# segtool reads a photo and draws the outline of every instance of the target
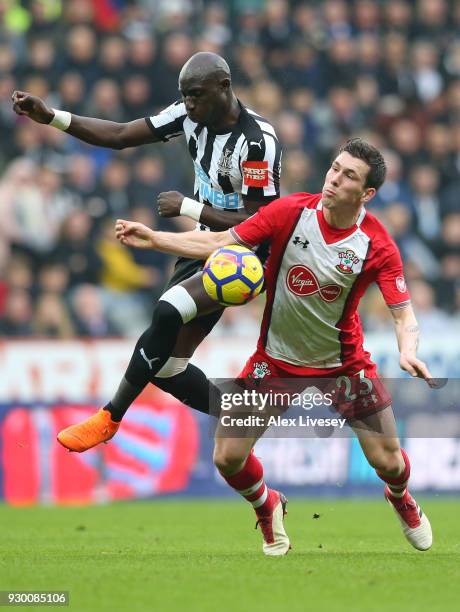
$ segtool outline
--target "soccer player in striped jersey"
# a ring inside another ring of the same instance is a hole
[[[174,191],[158,195],[158,211],[163,217],[186,216],[195,220],[199,230],[224,230],[242,221],[257,210],[279,196],[281,149],[272,125],[239,102],[232,89],[230,71],[225,59],[212,53],[197,53],[183,66],[179,78],[179,87],[182,98],[157,115],[125,123],[121,123],[77,116],[64,111],[48,108],[42,100],[25,92],[14,91],[12,98],[15,111],[36,121],[56,127],[90,144],[118,149],[150,143],[165,142],[183,135],[194,165],[195,176],[194,199]],[[201,279],[203,260],[180,257],[177,261],[173,275],[155,307],[151,325],[139,338],[124,377],[112,400],[92,417],[61,432],[57,439],[69,450],[82,452],[114,436],[126,411],[145,386],[150,381],[197,410],[208,413],[209,383],[202,370],[188,363],[196,348],[219,320],[223,310],[205,294]]]
[[[298,193],[276,200],[240,224],[224,232],[200,236],[191,233],[173,234],[153,231],[139,224],[119,221],[116,226],[117,237],[125,244],[196,257],[204,257],[217,248],[236,242],[253,248],[262,241],[270,240],[271,248],[266,270],[267,301],[256,351],[250,358],[239,376],[240,381],[257,378],[273,383],[277,392],[288,378],[292,385],[317,386],[324,392],[335,384],[334,406],[354,430],[368,461],[385,484],[385,496],[397,514],[405,536],[416,549],[425,550],[431,547],[432,537],[430,523],[408,491],[410,464],[407,454],[400,448],[390,397],[378,375],[376,367],[363,347],[363,332],[357,309],[360,300],[370,283],[377,283],[393,315],[402,369],[427,381],[431,387],[434,383],[428,368],[416,355],[419,331],[404,279],[402,261],[396,245],[383,225],[364,208],[384,181],[386,169],[383,158],[378,150],[360,139],[352,139],[342,148],[326,175],[321,194]],[[222,426],[215,443],[214,462],[226,481],[252,504],[256,511],[264,536],[264,553],[271,555],[286,554],[290,545],[283,524],[285,500],[279,492],[266,488],[261,462],[250,452],[256,440],[254,436],[230,438]]]

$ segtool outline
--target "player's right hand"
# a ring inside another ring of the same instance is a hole
[[[29,93],[15,90],[12,95],[13,109],[18,115],[24,115],[39,123],[45,124],[49,124],[54,117],[54,113],[45,103],[42,99]]]
[[[414,355],[410,355],[400,354],[400,365],[401,369],[409,373],[412,377],[416,377],[424,379],[431,388],[435,388],[438,386],[436,380],[433,376],[424,362],[419,359]]]
[[[115,226],[115,231],[116,237],[123,245],[136,248],[153,248],[154,242],[154,232],[142,223],[126,221],[127,220],[117,219]]]

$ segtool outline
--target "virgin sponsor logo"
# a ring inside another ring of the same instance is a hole
[[[316,294],[324,301],[329,302],[333,302],[340,296],[342,289],[339,285],[333,284],[328,284],[321,286],[313,271],[307,267],[302,265],[295,265],[289,269],[286,279],[286,283],[289,290],[296,295],[301,296],[308,296]]]

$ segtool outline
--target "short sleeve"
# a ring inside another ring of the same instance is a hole
[[[394,243],[390,243],[384,251],[377,274],[376,281],[386,302],[390,309],[396,309],[403,308],[410,304],[410,295],[407,288],[404,276],[403,265],[399,251]]]
[[[165,142],[184,133],[183,123],[187,116],[184,103],[179,100],[162,111],[157,115],[150,116],[145,118],[145,121],[156,137]]]
[[[242,177],[242,195],[251,200],[258,201],[263,201],[264,198],[272,197],[270,198],[279,197],[280,193],[281,147],[275,133],[260,130],[259,133],[254,136],[254,140],[248,139],[241,151],[240,166]]]
[[[280,198],[261,208],[253,215],[244,221],[229,230],[232,236],[238,244],[252,248],[267,240],[271,239],[277,232],[284,219],[283,215],[286,211],[285,198]]]

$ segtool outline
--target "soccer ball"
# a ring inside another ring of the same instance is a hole
[[[225,306],[232,306],[244,304],[256,297],[262,289],[264,278],[263,267],[258,257],[248,248],[236,244],[218,249],[208,257],[203,270],[203,285],[208,295],[214,300]]]

